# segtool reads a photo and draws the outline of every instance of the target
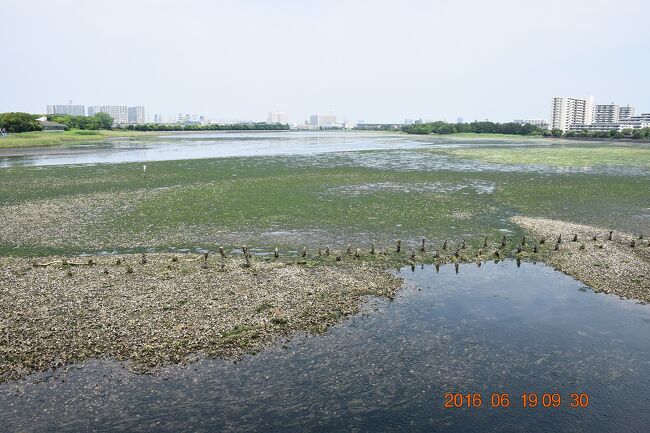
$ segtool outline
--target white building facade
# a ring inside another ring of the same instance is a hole
[[[627,119],[633,117],[635,113],[635,108],[628,105],[626,106],[620,106],[619,109],[619,117],[622,121],[622,119]]]
[[[613,104],[597,104],[595,108],[594,124],[607,124],[618,123],[620,116],[620,108],[618,105],[611,103]]]
[[[551,129],[558,129],[566,132],[575,126],[590,125],[594,122],[594,108],[593,97],[590,96],[586,98],[558,97],[554,97],[552,102],[551,125]]]
[[[46,114],[50,115],[51,114],[74,115],[75,116],[85,116],[85,105],[75,105],[70,104],[66,105],[46,105]]]
[[[310,122],[309,122],[311,126],[316,128],[327,127],[332,127],[337,125],[336,121],[337,121],[336,115],[330,114],[319,114],[315,115],[311,115],[310,118]]]
[[[128,106],[113,106],[105,105],[103,106],[92,106],[88,107],[88,116],[93,116],[98,113],[106,113],[110,115],[113,119],[115,124],[124,124],[128,123]]]
[[[144,106],[136,106],[134,107],[128,107],[128,123],[138,124],[142,124],[146,122],[145,114],[145,110]]]

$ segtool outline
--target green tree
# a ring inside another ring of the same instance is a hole
[[[101,125],[101,129],[105,129],[108,130],[112,129],[113,124],[114,120],[109,114],[100,112],[101,113],[96,113],[94,117],[98,119]]]
[[[17,133],[35,131],[41,131],[42,129],[39,123],[35,120],[35,116],[24,112],[10,112],[1,114],[0,115],[0,129],[4,128],[11,133]]]

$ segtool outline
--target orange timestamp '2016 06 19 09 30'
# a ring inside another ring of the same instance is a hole
[[[508,393],[490,393],[488,399],[485,399],[481,393],[451,393],[444,393],[444,408],[478,408],[482,407],[501,408],[519,407],[530,408],[557,408],[561,407],[580,408],[584,408],[588,407],[590,403],[589,394],[576,392],[565,395],[559,393],[543,392],[545,393],[525,392],[514,398]]]

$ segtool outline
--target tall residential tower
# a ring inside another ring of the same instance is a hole
[[[551,128],[562,130],[564,133],[574,126],[583,125],[591,125],[594,120],[594,108],[593,97],[590,96],[586,98],[558,97],[553,98],[552,105]]]
[[[128,107],[128,123],[142,124],[146,122],[145,115],[145,111],[144,106],[137,106],[133,107]]]

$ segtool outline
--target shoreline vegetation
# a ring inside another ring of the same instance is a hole
[[[256,129],[235,128],[231,129],[190,129],[146,130],[122,129],[102,130],[81,130],[77,129],[53,132],[45,131],[35,131],[9,134],[0,138],[0,149],[6,149],[26,147],[37,147],[56,146],[76,143],[101,141],[112,138],[143,138],[155,136],[163,136],[177,132],[260,131],[258,132],[279,131],[289,132],[289,129]],[[517,140],[523,138],[533,140],[541,140],[549,138],[559,138],[579,142],[626,142],[643,143],[650,142],[650,138],[644,139],[634,139],[630,137],[615,138],[609,137],[605,138],[563,135],[559,137],[543,135],[520,135],[496,133],[487,133],[460,132],[448,134],[430,133],[425,135],[455,139],[490,139]],[[341,130],[319,130],[318,133],[341,132]],[[374,131],[356,130],[352,132],[378,132]],[[378,133],[393,132],[397,131],[381,131]]]
[[[42,123],[38,120],[42,115],[19,112],[0,113],[0,148],[7,148],[37,146],[54,146],[86,140],[95,141],[113,137],[144,137],[148,133],[192,132],[211,131],[280,131],[289,130],[289,125],[285,124],[252,123],[230,124],[155,124],[149,123],[143,124],[113,125],[114,119],[106,113],[98,113],[94,116],[46,115],[48,121],[58,123],[64,127],[66,131],[44,131]]]
[[[495,136],[521,136],[529,138],[536,137],[571,138],[603,140],[601,139],[618,140],[622,139],[631,140],[650,141],[650,128],[601,131],[582,131],[578,132],[570,131],[564,132],[558,129],[549,130],[530,124],[523,124],[511,122],[507,123],[501,123],[486,121],[477,121],[469,123],[451,123],[439,121],[402,126],[401,131],[408,134],[423,135],[451,135],[461,136],[465,134],[476,134],[480,135],[487,134]]]
[[[35,147],[53,146],[77,143],[82,142],[91,142],[102,141],[109,138],[150,137],[153,135],[164,135],[164,133],[152,133],[116,130],[71,130],[67,131],[50,132],[44,131],[36,131],[10,134],[4,137],[0,137],[0,149],[8,148]]]

